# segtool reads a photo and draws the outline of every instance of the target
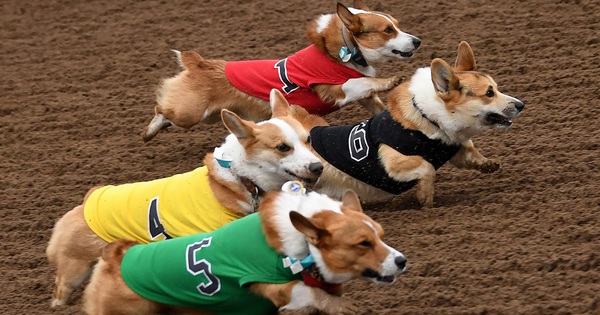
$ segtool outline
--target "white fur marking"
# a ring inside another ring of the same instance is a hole
[[[304,284],[300,282],[295,285],[292,290],[290,298],[290,303],[289,303],[281,308],[283,310],[299,310],[313,306],[315,303],[315,298],[312,289]]]
[[[333,14],[325,14],[327,15],[322,15],[317,18],[317,25],[316,30],[318,34],[321,34],[324,29],[326,29],[333,17]]]

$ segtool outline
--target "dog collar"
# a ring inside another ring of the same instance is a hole
[[[226,168],[230,168],[232,160],[224,157],[224,152],[222,148],[220,147],[215,147],[213,154],[213,156],[220,166]]]
[[[363,67],[368,67],[367,63],[359,49],[353,44],[352,40],[347,39],[346,31],[350,32],[349,31],[342,22],[341,30],[342,36],[345,46],[342,46],[338,52],[340,59],[345,63],[351,61]]]
[[[441,129],[440,128],[439,124],[429,118],[421,109],[417,104],[414,95],[412,98],[412,103],[414,107],[418,110],[422,117],[428,121],[432,124],[439,129]]]
[[[248,178],[244,177],[240,177],[239,179],[249,193],[251,194],[254,208],[254,212],[256,212],[258,208],[258,199],[264,195],[265,191],[263,190],[251,180]]]
[[[304,284],[310,287],[314,287],[319,288],[324,290],[330,294],[337,294],[341,291],[342,285],[325,281],[322,275],[318,270],[315,263],[313,256],[309,254],[308,256],[301,260],[296,259],[292,257],[287,257],[282,260],[285,268],[289,267],[293,274],[301,273]]]
[[[330,294],[336,295],[341,294],[342,284],[326,282],[323,277],[314,263],[309,266],[303,270],[301,274],[303,279],[304,284],[310,287],[314,287],[319,288],[325,291]]]

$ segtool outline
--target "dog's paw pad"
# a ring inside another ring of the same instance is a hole
[[[488,160],[479,167],[479,170],[483,173],[492,173],[498,171],[500,168],[500,162],[499,162],[495,160]]]

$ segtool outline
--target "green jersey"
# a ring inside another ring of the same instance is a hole
[[[132,290],[141,296],[150,300],[165,304],[194,308],[219,314],[275,314],[278,308],[267,299],[251,293],[246,285],[253,282],[259,282],[280,284],[302,279],[300,274],[294,275],[290,269],[283,266],[284,257],[269,246],[263,233],[259,214],[255,213],[228,224],[215,231],[170,239],[145,245],[135,245],[126,252],[121,265],[122,278]]]

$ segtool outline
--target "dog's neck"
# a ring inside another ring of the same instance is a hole
[[[409,82],[406,82],[407,86],[407,93],[404,97],[402,112],[406,118],[418,126],[421,131],[428,137],[432,139],[439,139],[448,144],[461,144],[466,142],[479,132],[470,130],[468,125],[462,123],[459,116],[448,110],[443,100],[437,94],[433,85],[430,67],[418,69]]]
[[[307,30],[307,36],[310,42],[316,46],[320,51],[327,55],[333,60],[357,71],[366,76],[372,77],[376,76],[377,72],[373,65],[375,61],[365,59],[359,44],[351,33],[336,14],[324,14],[312,21]],[[354,48],[355,54],[350,59],[344,62],[340,56],[340,51],[347,49],[350,53]]]
[[[261,213],[264,217],[263,222],[268,243],[284,256],[288,256],[300,261],[310,255],[323,278],[326,282],[333,283],[342,283],[347,281],[353,277],[349,274],[336,274],[330,271],[325,264],[324,259],[319,249],[308,243],[304,235],[295,228],[290,221],[289,214],[292,211],[296,211],[306,217],[311,217],[323,211],[334,211],[342,214],[340,207],[342,203],[326,196],[315,192],[309,192],[306,194],[280,194],[273,200],[265,200],[265,204],[270,204],[266,207],[261,206]]]

